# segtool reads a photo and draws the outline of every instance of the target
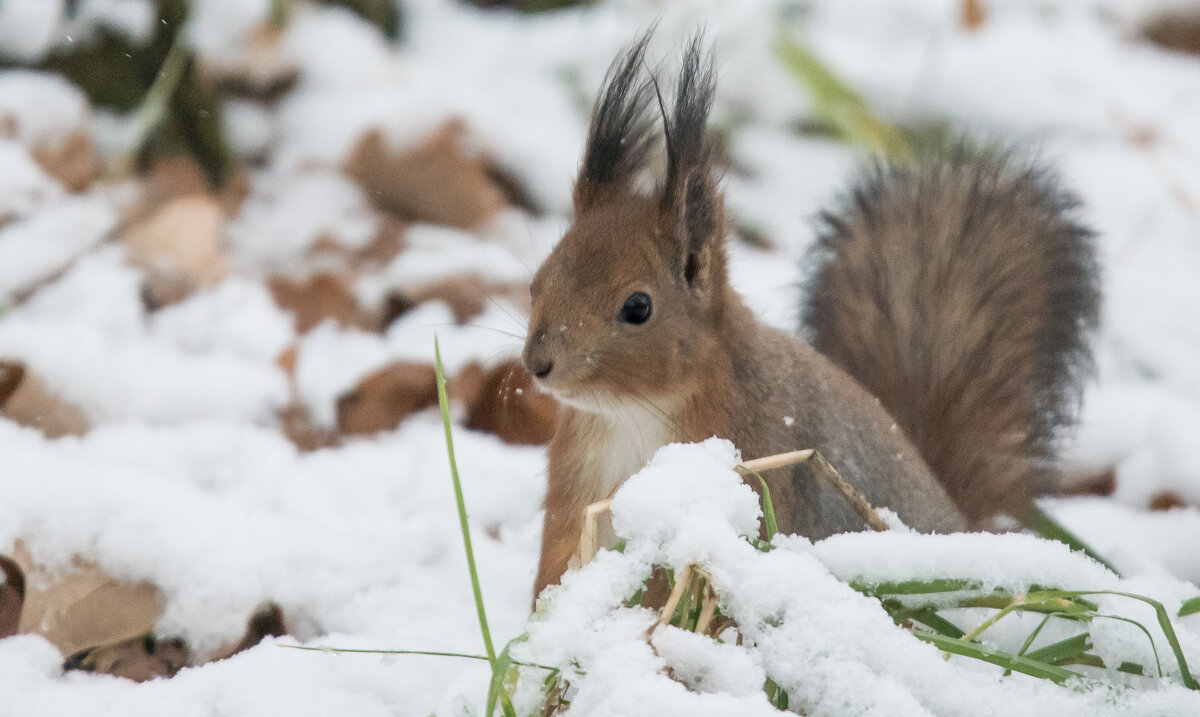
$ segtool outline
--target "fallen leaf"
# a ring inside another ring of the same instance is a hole
[[[89,561],[77,559],[71,569],[65,573],[50,570],[35,564],[23,546],[18,543],[12,557],[25,572],[26,582],[25,604],[19,626],[19,632],[40,634],[53,644],[65,655],[74,655],[85,649],[101,645],[108,645],[142,637],[151,632],[162,610],[164,598],[155,586],[147,582],[131,583],[117,580]]]
[[[81,410],[50,392],[42,380],[20,363],[11,361],[0,361],[0,415],[23,425],[38,429],[49,438],[57,438],[68,435],[84,435],[89,429],[89,425]]]
[[[337,425],[339,433],[364,435],[394,429],[409,415],[437,404],[436,373],[432,365],[408,362],[397,362],[384,367],[365,377],[355,388],[339,397],[337,404]]]
[[[39,144],[32,149],[31,155],[46,173],[56,178],[71,192],[80,192],[87,188],[99,174],[102,166],[90,136],[83,130],[79,128],[57,142]]]
[[[345,172],[359,182],[374,202],[403,219],[472,228],[484,223],[508,204],[505,194],[494,180],[484,161],[466,154],[461,147],[463,124],[459,121],[450,121],[439,128],[418,148],[397,151],[387,145],[380,131],[374,130],[363,135],[345,164]]]
[[[462,275],[444,278],[401,291],[394,291],[387,295],[381,314],[380,329],[385,329],[395,320],[416,307],[431,301],[441,301],[450,308],[457,323],[464,324],[482,314],[490,302],[503,299],[518,309],[527,309],[528,295],[528,284],[488,282],[476,275]]]
[[[1188,504],[1184,498],[1176,492],[1170,491],[1160,491],[1151,498],[1149,505],[1149,509],[1153,511],[1166,511],[1186,507]]]
[[[130,262],[145,269],[149,277],[161,284],[188,287],[210,286],[218,283],[228,274],[230,267],[229,257],[224,251],[221,234],[225,214],[217,200],[205,194],[189,194],[180,198],[169,200],[143,220],[127,228],[120,237],[127,248]]]
[[[245,632],[237,644],[232,647],[221,651],[220,656],[214,659],[226,659],[255,646],[267,637],[279,637],[289,634],[282,610],[276,603],[268,603],[255,611],[249,618]]]
[[[961,26],[969,32],[977,31],[986,22],[988,13],[987,7],[982,0],[961,0],[959,16]]]
[[[302,452],[309,452],[337,445],[337,437],[332,432],[319,427],[315,424],[307,407],[297,402],[293,401],[279,410],[278,415],[281,430],[286,438]]]
[[[558,409],[555,400],[532,386],[532,380],[519,360],[506,361],[485,373],[473,401],[470,401],[466,424],[468,428],[493,433],[508,443],[532,445],[547,443],[553,435]]]
[[[374,323],[367,318],[351,291],[349,280],[341,275],[323,273],[301,280],[276,275],[268,279],[268,287],[279,307],[293,313],[296,332],[305,333],[323,321],[331,319],[344,326],[367,327]]]
[[[63,669],[67,671],[75,670],[106,674],[141,682],[160,677],[172,677],[190,662],[190,651],[185,641],[181,638],[158,639],[151,633],[126,640],[84,649],[73,654],[64,661]]]
[[[3,572],[4,582],[0,584],[0,639],[17,634],[25,596],[25,576],[19,565],[11,558],[0,554],[0,572]]]

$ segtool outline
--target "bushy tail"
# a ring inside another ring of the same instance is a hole
[[[836,211],[824,213],[803,315],[813,345],[879,398],[974,525],[997,513],[1021,516],[1034,496],[1053,485],[1056,435],[1075,418],[1082,381],[1091,370],[1089,339],[1099,315],[1098,269],[1090,231],[1075,220],[1076,198],[1061,188],[1051,172],[1007,154],[962,148],[922,157],[910,165],[879,164],[871,168]]]

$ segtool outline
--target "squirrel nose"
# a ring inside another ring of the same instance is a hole
[[[532,332],[526,343],[522,358],[524,366],[530,374],[539,379],[544,379],[549,376],[553,367],[553,360],[545,344],[546,334],[545,329],[539,329]]]
[[[534,357],[526,356],[525,361],[525,366],[529,373],[540,379],[544,379],[550,374],[553,367],[553,361],[548,358],[542,357]]]

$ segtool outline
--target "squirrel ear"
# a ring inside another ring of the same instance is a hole
[[[661,199],[665,218],[674,228],[669,234],[677,238],[678,267],[685,284],[694,288],[707,284],[721,256],[723,227],[722,204],[712,174],[712,143],[707,133],[707,123],[715,88],[715,75],[711,54],[705,50],[702,36],[698,32],[684,54],[672,115],[666,125],[667,171]]]
[[[673,218],[675,229],[679,273],[685,284],[691,288],[700,288],[709,284],[723,248],[722,238],[719,234],[722,225],[720,200],[707,166],[702,169],[689,174],[682,182]]]
[[[595,206],[600,199],[614,192],[628,188],[644,165],[657,139],[652,130],[654,124],[650,109],[654,93],[650,81],[642,73],[645,52],[653,31],[653,27],[613,62],[606,75],[603,88],[595,104],[583,160],[574,193],[577,209]]]

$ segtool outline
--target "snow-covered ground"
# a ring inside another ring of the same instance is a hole
[[[1097,343],[1099,378],[1086,389],[1082,427],[1064,448],[1068,473],[1116,470],[1114,496],[1054,500],[1047,507],[1123,570],[1124,583],[1075,555],[1023,536],[935,538],[896,534],[836,537],[814,546],[800,539],[761,555],[736,536],[754,529],[755,509],[728,469],[729,448],[716,442],[663,455],[617,502],[617,525],[643,553],[607,554],[563,589],[542,623],[526,624],[539,540],[545,452],[458,427],[455,439],[492,631],[501,643],[529,629],[528,660],[585,666],[575,708],[587,714],[757,714],[769,711],[761,683],[769,675],[811,714],[1198,714],[1200,699],[1170,677],[1126,691],[1057,686],[942,654],[899,631],[878,607],[834,578],[975,577],[1016,590],[1033,583],[1145,592],[1173,607],[1200,591],[1200,509],[1147,512],[1150,499],[1166,490],[1200,506],[1200,281],[1200,57],[1169,53],[1138,39],[1136,29],[1167,0],[993,0],[977,30],[963,29],[958,2],[918,0],[612,2],[537,17],[481,11],[443,0],[405,1],[405,39],[395,45],[349,12],[298,4],[278,50],[301,73],[294,87],[276,104],[234,103],[226,117],[235,148],[267,159],[251,176],[248,198],[220,230],[231,268],[181,303],[148,314],[141,297],[144,272],[111,237],[134,202],[131,184],[98,182],[75,194],[32,161],[34,151],[83,130],[107,153],[127,136],[127,121],[89,108],[81,93],[58,77],[26,71],[0,71],[0,133],[0,359],[20,359],[93,426],[85,436],[54,439],[0,417],[0,554],[20,540],[40,565],[63,570],[79,555],[121,580],[153,582],[167,598],[157,633],[183,636],[200,653],[237,638],[254,606],[271,599],[281,605],[298,642],[343,647],[482,652],[437,415],[425,410],[394,431],[303,454],[279,431],[277,413],[296,395],[322,428],[334,424],[336,398],[372,370],[398,358],[431,361],[436,330],[449,371],[517,354],[524,328],[503,301],[464,327],[440,304],[422,305],[379,334],[326,323],[301,337],[262,283],[268,273],[304,270],[313,246],[328,239],[349,248],[366,246],[383,222],[362,186],[339,171],[365,131],[378,128],[393,147],[414,147],[449,119],[462,118],[465,143],[515,177],[542,214],[507,208],[471,229],[412,224],[406,251],[353,287],[363,302],[417,279],[474,273],[499,282],[522,281],[569,222],[570,190],[595,89],[617,49],[658,18],[653,54],[669,67],[685,37],[702,24],[716,45],[721,75],[714,120],[729,131],[728,205],[737,224],[770,240],[772,250],[732,241],[733,281],[768,322],[793,327],[810,216],[844,184],[862,151],[795,130],[811,114],[810,97],[773,53],[780,31],[804,40],[891,124],[941,123],[1037,149],[1084,198],[1086,220],[1097,229],[1104,266],[1104,321]],[[445,715],[481,712],[489,674],[484,663],[435,657],[318,654],[269,645],[147,684],[60,670],[63,656],[39,636],[0,641],[0,715]],[[615,609],[625,585],[654,556],[679,565],[702,559],[742,626],[756,625],[757,650],[703,644],[661,630],[648,646],[646,612]],[[91,1],[84,28],[59,25],[62,1],[0,3],[0,49],[29,60],[102,25],[144,38],[153,19],[144,0]],[[237,55],[269,12],[267,1],[196,0],[188,37],[215,64]],[[1144,657],[1115,623],[1099,631],[1098,650]],[[1200,666],[1200,615],[1177,620],[1186,655]],[[712,485],[708,498],[672,484],[684,470]],[[689,493],[688,511],[648,508]],[[294,381],[276,359],[295,345]],[[717,528],[697,536],[697,515]]]

